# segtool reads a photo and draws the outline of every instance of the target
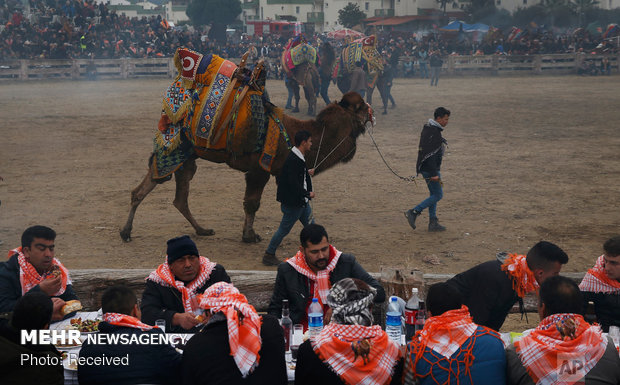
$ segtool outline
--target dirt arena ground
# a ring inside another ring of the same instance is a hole
[[[408,266],[435,273],[456,273],[489,259],[502,250],[524,253],[540,239],[555,242],[567,251],[571,259],[565,271],[585,271],[601,253],[603,241],[620,231],[620,92],[620,77],[560,77],[466,78],[441,79],[438,87],[430,88],[427,81],[396,79],[392,91],[399,106],[382,116],[375,97],[378,122],[373,134],[386,159],[399,174],[413,175],[420,129],[438,105],[452,110],[451,121],[444,134],[450,145],[442,169],[445,193],[438,210],[439,219],[449,229],[443,233],[426,232],[427,212],[419,220],[420,227],[412,232],[402,212],[427,197],[426,185],[403,182],[390,173],[382,162],[368,135],[359,138],[356,158],[317,177],[314,210],[318,222],[326,226],[333,244],[339,249],[355,254],[367,271],[380,271],[381,266]],[[144,176],[161,105],[161,96],[170,79],[89,82],[57,81],[0,84],[0,113],[2,140],[0,163],[0,200],[0,254],[19,245],[21,232],[32,224],[47,224],[58,231],[56,255],[70,268],[153,268],[162,261],[167,238],[194,231],[173,205],[174,181],[158,186],[137,211],[131,243],[122,243],[118,231],[126,219],[131,191]],[[263,269],[260,259],[281,217],[273,180],[267,185],[254,227],[264,240],[257,244],[241,243],[243,175],[222,165],[199,161],[189,203],[198,222],[217,231],[213,237],[194,237],[201,253],[231,269]],[[298,248],[299,223],[277,251],[280,257],[291,256]],[[272,101],[283,106],[286,94],[282,81],[268,81]],[[424,256],[437,255],[441,265],[423,263]],[[331,98],[339,97],[335,87],[330,88]]]

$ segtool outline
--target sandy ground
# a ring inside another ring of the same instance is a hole
[[[355,254],[367,271],[380,271],[381,266],[409,266],[436,273],[456,273],[493,257],[500,250],[524,253],[539,240],[555,241],[571,256],[565,271],[585,271],[602,252],[602,242],[620,231],[620,92],[620,77],[561,77],[467,78],[441,79],[439,87],[430,88],[427,81],[396,79],[392,91],[398,106],[382,116],[375,97],[378,122],[373,135],[390,165],[405,177],[414,173],[417,146],[422,125],[441,104],[453,112],[445,134],[450,146],[443,163],[444,199],[439,203],[438,216],[448,230],[442,234],[426,232],[427,213],[423,214],[417,230],[411,231],[402,212],[427,197],[426,185],[402,182],[388,171],[367,134],[358,140],[358,151],[352,162],[336,167],[317,177],[314,210],[318,223],[325,225],[336,248]],[[144,176],[161,105],[161,96],[170,79],[89,82],[57,81],[0,84],[0,113],[2,140],[0,163],[0,200],[0,254],[19,245],[21,233],[28,225],[45,224],[57,230],[57,256],[70,268],[152,268],[161,262],[167,239],[185,233],[194,234],[191,227],[173,206],[174,182],[159,185],[137,210],[132,243],[121,242],[118,231],[126,219],[131,191]],[[254,227],[264,240],[257,244],[241,243],[243,175],[224,166],[199,160],[189,203],[198,222],[217,231],[212,237],[194,237],[201,253],[231,269],[265,269],[259,261],[281,217],[273,180],[267,185]],[[299,223],[277,251],[280,257],[291,256],[298,248]],[[282,81],[269,81],[268,88],[274,103],[284,105],[286,92]],[[442,263],[436,266],[423,263],[423,257],[434,254]],[[331,97],[339,97],[336,87],[330,88]]]

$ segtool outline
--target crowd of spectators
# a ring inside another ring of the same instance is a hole
[[[171,57],[178,46],[185,46],[198,51],[218,54],[224,57],[239,57],[250,48],[254,55],[269,58],[274,67],[287,40],[277,36],[256,37],[237,34],[229,37],[226,43],[213,42],[202,31],[192,28],[173,28],[160,16],[130,18],[111,9],[107,4],[93,0],[29,0],[27,7],[19,0],[0,0],[0,60],[45,58],[54,59],[83,58],[120,58]],[[614,45],[598,36],[594,36],[585,31],[556,35],[549,31],[529,31],[518,38],[510,41],[497,30],[479,39],[472,39],[473,35],[467,34],[444,35],[431,31],[425,34],[417,33],[379,34],[378,51],[388,55],[396,53],[417,58],[437,49],[445,55],[500,54],[531,54],[585,52],[612,52],[617,50]],[[308,36],[310,43],[316,43],[321,35]],[[336,42],[336,48],[343,42]]]

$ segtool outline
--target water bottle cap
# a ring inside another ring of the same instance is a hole
[[[317,298],[313,298],[312,301],[314,303],[318,303],[318,299]]]
[[[390,299],[391,302],[396,302],[398,301],[397,297],[393,296],[391,296]]]
[[[418,288],[414,288],[416,287],[412,288],[412,293],[418,293]]]

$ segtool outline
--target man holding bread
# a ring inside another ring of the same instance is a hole
[[[222,265],[214,263],[207,258],[200,255],[195,244],[188,235],[167,240],[167,252],[166,261],[147,277],[141,305],[142,322],[151,325],[155,325],[155,321],[162,319],[166,324],[166,332],[182,333],[199,331],[197,327],[204,321],[198,316],[203,313],[199,306],[199,295],[214,283],[222,281],[230,283],[230,278]]]
[[[39,291],[44,293],[52,299],[53,305],[52,321],[57,321],[71,316],[75,311],[80,310],[81,306],[73,289],[68,271],[60,261],[54,257],[56,232],[49,227],[37,225],[27,228],[22,235],[21,242],[22,246],[9,251],[9,261],[0,263],[0,313],[11,312],[20,298],[26,293]]]

